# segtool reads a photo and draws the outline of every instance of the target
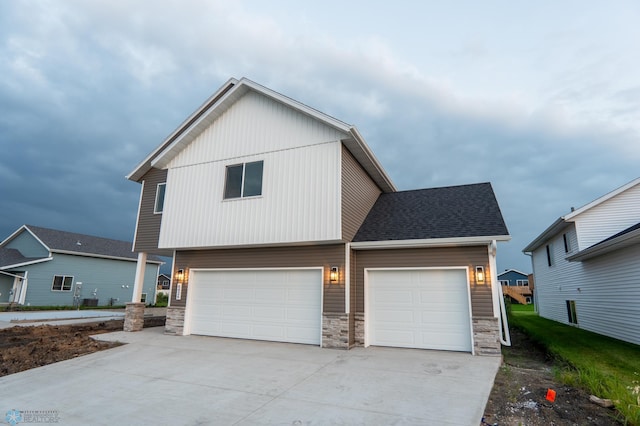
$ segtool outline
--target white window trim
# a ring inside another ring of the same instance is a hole
[[[54,292],[71,292],[73,289],[74,276],[64,275],[59,275],[55,274],[52,281],[51,291]],[[56,276],[57,277],[62,277],[62,286],[60,290],[57,290],[53,288],[55,281]],[[71,278],[71,285],[69,289],[67,290],[64,289],[64,282],[66,278]]]
[[[262,194],[264,187],[264,160],[257,160],[255,161],[250,161],[242,163],[228,164],[230,165],[225,166],[225,175],[223,193],[223,201],[234,201],[246,199],[251,199],[260,198],[264,195]],[[263,165],[261,187],[261,194],[257,195],[249,196],[244,196],[245,182],[245,177],[246,165],[250,163],[257,163],[262,161]],[[240,185],[240,196],[227,198],[225,197],[227,185],[228,169],[231,167],[235,167],[238,166],[242,166],[242,177]]]
[[[164,183],[158,183],[156,187],[156,190],[154,204],[154,214],[162,214],[164,209],[164,201],[166,200],[163,200],[163,207],[161,211],[157,211],[158,203],[159,190],[161,186],[164,186],[164,195],[166,199],[166,182],[162,182]]]

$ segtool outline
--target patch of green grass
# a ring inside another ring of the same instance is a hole
[[[520,328],[535,341],[543,345],[564,367],[557,370],[557,376],[563,383],[584,388],[596,396],[613,400],[618,411],[625,417],[627,424],[640,426],[640,346],[618,340],[540,317],[534,313],[512,309],[510,320],[511,325]]]
[[[535,306],[532,304],[524,305],[515,303],[511,303],[511,311],[513,312],[524,313],[526,312],[531,313],[535,313]]]

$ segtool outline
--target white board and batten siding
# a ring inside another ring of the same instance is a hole
[[[562,233],[551,240],[555,262],[551,268],[547,264],[545,244],[533,252],[533,264],[536,283],[536,294],[539,312],[542,317],[569,324],[566,304],[566,300],[575,300],[578,327],[587,330],[640,345],[640,286],[637,281],[640,274],[640,246],[636,245],[612,252],[608,254],[582,262],[569,262],[565,258],[577,252],[577,248],[565,254]],[[573,247],[577,247],[576,233],[570,228],[567,232]]]
[[[575,218],[569,219],[575,222],[578,233],[578,239],[579,249],[583,250],[633,225],[637,224],[640,220],[640,185],[636,185],[593,207],[583,212],[576,215]]]
[[[341,238],[340,191],[341,139],[347,135],[261,95],[249,91],[168,164],[167,190],[159,241],[159,247],[209,247],[336,240]],[[262,188],[262,196],[230,200],[223,200],[226,166],[253,161],[264,161]]]
[[[365,274],[365,346],[370,345],[472,352],[471,315],[468,272],[466,267],[458,268],[432,268],[366,269]]]

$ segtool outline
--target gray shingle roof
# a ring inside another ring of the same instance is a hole
[[[509,235],[493,190],[490,183],[475,184],[386,193],[381,194],[353,239],[354,242],[425,239],[490,236],[505,236]]]
[[[31,231],[48,247],[53,251],[60,251],[75,252],[85,254],[131,259],[137,259],[137,253],[132,252],[132,242],[105,238],[76,233],[57,230],[29,225],[24,225]],[[162,262],[161,259],[155,256],[149,255],[146,260],[156,262]]]
[[[19,264],[37,260],[41,258],[29,258],[22,255],[17,249],[0,247],[0,268],[6,266]]]

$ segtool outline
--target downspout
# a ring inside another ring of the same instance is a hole
[[[497,265],[496,261],[497,249],[497,244],[496,240],[493,240],[489,246],[489,252],[490,268],[492,272],[491,277],[491,283],[494,302],[494,316],[497,313],[499,329],[499,335],[501,344],[507,346],[511,346],[510,335],[508,325],[508,320],[501,286],[498,285],[497,274]]]

